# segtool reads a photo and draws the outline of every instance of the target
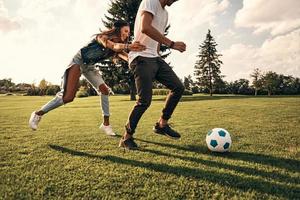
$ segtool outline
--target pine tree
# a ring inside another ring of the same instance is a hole
[[[184,82],[183,80],[184,86],[187,90],[191,90],[191,89],[194,85],[194,83],[192,79],[192,76],[190,75],[186,76],[188,77],[184,77]]]
[[[129,86],[130,90],[130,99],[135,100],[136,89],[135,86],[134,78],[132,73],[129,69],[127,62],[120,60],[116,65],[111,58],[100,63],[99,62],[99,66],[102,72],[105,82],[111,87],[117,86],[121,82],[127,82]],[[129,40],[131,42],[133,38],[134,24],[137,11],[142,0],[111,0],[107,15],[105,15],[105,19],[102,20],[106,28],[111,28],[114,22],[120,19],[127,21],[130,25],[131,36]],[[165,46],[161,46],[161,52],[164,52],[163,58],[167,57],[170,53],[169,48]],[[165,35],[168,33],[169,25],[166,30]]]
[[[218,59],[221,55],[222,54],[218,54],[216,48],[217,44],[211,34],[211,30],[208,30],[205,41],[201,44],[199,49],[200,51],[199,56],[198,54],[199,59],[196,63],[195,65],[195,69],[194,74],[198,85],[205,88],[209,90],[210,96],[212,96],[214,88],[214,84],[220,80],[221,79],[222,79],[220,68],[222,61]]]

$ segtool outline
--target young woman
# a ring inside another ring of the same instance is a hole
[[[43,115],[56,108],[73,101],[77,92],[79,79],[82,74],[98,93],[101,99],[101,105],[103,117],[103,123],[98,127],[108,135],[115,135],[109,122],[109,115],[110,117],[108,95],[110,94],[111,90],[105,83],[99,71],[95,66],[95,64],[102,60],[112,57],[118,57],[127,61],[128,61],[127,51],[141,51],[145,50],[145,46],[137,42],[130,44],[127,43],[130,32],[130,28],[128,23],[122,20],[114,22],[114,27],[107,31],[95,35],[92,41],[86,46],[80,49],[78,53],[75,55],[65,71],[64,75],[62,79],[61,91],[56,94],[55,98],[54,98],[38,110],[32,113],[29,122],[29,127],[36,130]]]

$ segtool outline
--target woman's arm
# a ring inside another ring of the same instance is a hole
[[[128,54],[125,52],[120,52],[122,53],[118,53],[117,56],[127,62],[128,62]]]
[[[115,43],[108,39],[109,38],[105,35],[98,35],[97,37],[97,41],[101,44],[106,48],[108,48],[116,52],[121,52],[125,50],[127,48],[128,50],[128,44],[119,43]]]
[[[108,48],[116,52],[121,52],[129,50],[130,51],[142,51],[146,49],[146,47],[145,46],[140,44],[139,42],[135,42],[131,44],[125,43],[127,44],[121,43],[116,43],[108,39],[109,38],[105,35],[98,35],[97,37],[97,41],[101,44],[106,48]]]

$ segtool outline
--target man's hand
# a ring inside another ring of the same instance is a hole
[[[179,42],[174,42],[174,46],[173,44],[172,49],[174,49],[180,51],[181,53],[185,51],[186,51],[186,44],[183,42],[177,41]]]

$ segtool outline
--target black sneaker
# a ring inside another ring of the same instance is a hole
[[[181,137],[179,133],[174,130],[167,124],[165,127],[161,128],[159,125],[159,123],[156,123],[154,127],[153,126],[153,131],[158,134],[164,135],[169,137],[173,139],[179,139]]]
[[[119,144],[119,147],[121,147],[131,150],[137,149],[138,147],[138,145],[134,142],[134,138],[132,137],[131,137],[127,139],[125,141],[123,137],[122,137]]]

